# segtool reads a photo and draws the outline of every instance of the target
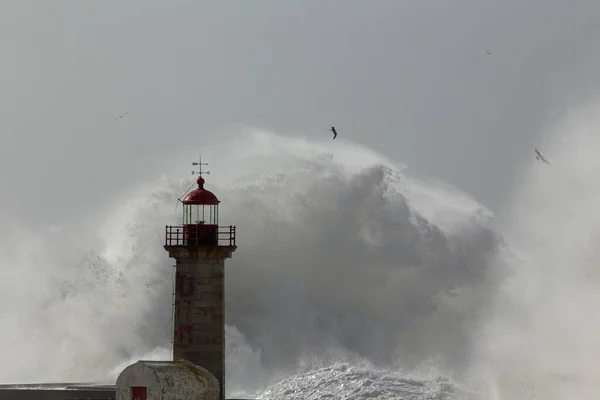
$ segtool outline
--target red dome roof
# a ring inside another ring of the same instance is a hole
[[[205,181],[201,176],[197,179],[198,188],[188,193],[182,201],[183,204],[190,205],[190,204],[197,205],[215,205],[221,203],[218,199],[213,193],[209,191],[204,189],[204,185]]]

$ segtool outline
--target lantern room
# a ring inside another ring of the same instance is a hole
[[[197,224],[214,225],[218,225],[218,206],[220,202],[216,196],[210,191],[204,189],[205,180],[200,176],[197,180],[198,188],[188,193],[182,201],[183,205],[183,225],[193,225]]]
[[[191,246],[218,246],[218,206],[220,202],[216,196],[210,191],[204,189],[205,180],[200,176],[197,180],[198,188],[188,193],[182,201],[183,207],[183,239],[186,245]]]

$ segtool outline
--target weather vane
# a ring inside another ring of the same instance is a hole
[[[196,174],[201,176],[204,174],[210,174],[210,171],[202,171],[202,166],[207,166],[210,164],[206,163],[202,163],[201,160],[201,155],[199,155],[199,161],[197,162],[193,162],[192,165],[194,166],[198,166],[198,171],[192,171],[192,175]]]

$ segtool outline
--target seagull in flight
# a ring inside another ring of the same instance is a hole
[[[117,120],[121,119],[127,115],[131,113],[130,112],[126,112],[126,113],[120,115],[113,120],[113,122],[117,121]]]
[[[481,54],[484,54],[489,56],[490,55],[492,54],[487,50],[484,51],[482,51]]]
[[[541,161],[549,165],[551,165],[550,164],[543,155],[539,152],[537,148],[535,150],[536,155],[536,159]]]
[[[335,127],[332,126],[330,130],[334,134],[333,138],[334,140],[337,136],[337,133]]]

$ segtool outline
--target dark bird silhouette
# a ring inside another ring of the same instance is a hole
[[[117,120],[121,119],[127,115],[131,113],[130,112],[126,112],[126,113],[120,115],[113,120],[113,122],[117,121]]]
[[[551,164],[546,160],[546,158],[537,150],[539,149],[535,149],[536,157],[537,160],[540,160],[545,163],[549,165]]]
[[[337,136],[337,133],[335,127],[332,126],[330,130],[334,134],[333,138],[334,140]]]

